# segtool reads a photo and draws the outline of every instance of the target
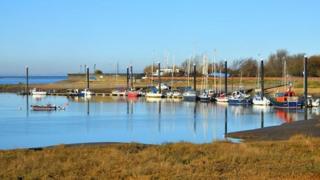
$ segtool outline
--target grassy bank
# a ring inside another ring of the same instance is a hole
[[[83,178],[94,177],[106,179],[200,179],[211,179],[215,178],[230,179],[278,179],[282,178],[299,179],[311,179],[320,178],[320,138],[312,138],[301,136],[295,136],[288,140],[272,142],[271,141],[253,142],[249,142],[241,144],[236,144],[225,142],[221,142],[199,145],[183,143],[155,146],[151,146],[135,144],[88,145],[76,146],[71,147],[61,146],[36,151],[34,150],[20,150],[0,151],[0,179],[4,179],[22,177],[27,179],[40,178],[42,179],[53,178],[57,179],[62,178]]]

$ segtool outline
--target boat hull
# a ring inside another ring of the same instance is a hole
[[[233,105],[248,105],[252,104],[252,103],[251,99],[228,99],[228,104]]]

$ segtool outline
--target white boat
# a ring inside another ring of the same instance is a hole
[[[215,98],[217,103],[228,103],[228,97],[223,93],[220,94],[220,95]]]
[[[148,98],[161,98],[165,96],[161,93],[155,92],[147,92],[145,96]]]
[[[271,101],[265,97],[262,98],[260,94],[258,94],[254,96],[252,102],[254,105],[266,106],[271,105]]]
[[[183,93],[183,99],[186,101],[196,101],[197,96],[195,91],[191,90],[189,91],[187,91]]]
[[[183,98],[182,93],[178,91],[174,91],[172,97],[173,98]]]
[[[312,107],[319,107],[320,105],[320,99],[318,98],[319,99],[315,99],[310,95],[308,95],[307,104],[307,106]]]
[[[211,98],[207,92],[206,91],[202,92],[199,96],[199,100],[203,102],[208,102],[212,99]]]
[[[166,93],[166,97],[169,98],[182,98],[183,96],[181,95],[183,94],[178,91],[170,91]]]
[[[94,94],[93,92],[86,88],[86,90],[85,88],[82,92],[81,90],[80,96],[87,97],[89,97]]]
[[[46,95],[47,95],[47,92],[46,91],[42,91],[38,89],[35,88],[31,90],[31,95],[43,95],[41,96]]]
[[[126,96],[127,92],[124,90],[113,90],[111,93],[112,96]]]

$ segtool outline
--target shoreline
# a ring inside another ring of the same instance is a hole
[[[281,125],[277,126],[266,127],[261,129],[256,129],[252,130],[242,131],[230,133],[227,136],[231,138],[237,138],[246,141],[272,141],[287,140],[294,136],[301,135],[309,137],[320,137],[320,117],[315,117],[317,118],[306,120],[301,120],[290,123],[285,123]]]

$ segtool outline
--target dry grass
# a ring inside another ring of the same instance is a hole
[[[272,142],[271,141],[255,142],[249,142],[240,144],[236,144],[225,142],[221,142],[199,145],[183,143],[153,146],[134,144],[88,145],[68,147],[64,146],[59,146],[38,151],[30,150],[20,150],[0,151],[0,179],[15,179],[18,177],[22,177],[26,179],[51,179],[49,178],[60,179],[64,178],[73,179],[86,179],[93,177],[100,179],[217,179],[309,179],[313,179],[320,178],[320,138],[310,138],[303,136],[295,136],[289,140]]]

